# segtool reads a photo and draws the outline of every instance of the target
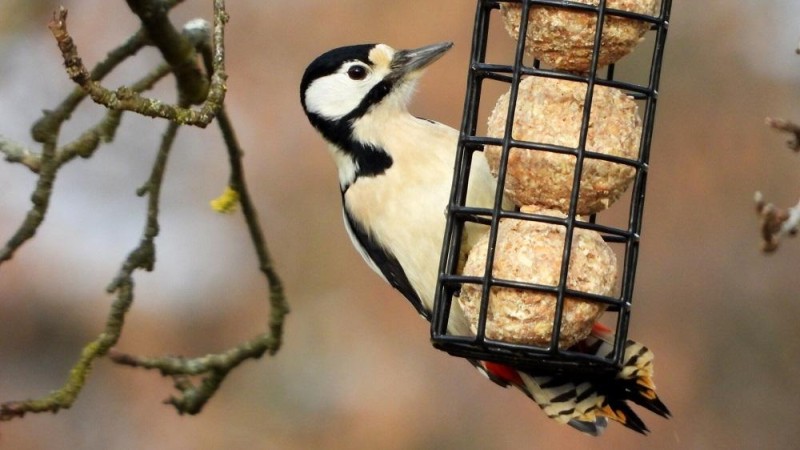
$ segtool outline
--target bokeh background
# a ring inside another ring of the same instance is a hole
[[[227,33],[229,85],[227,104],[246,152],[247,174],[267,237],[291,305],[283,348],[276,357],[247,363],[234,372],[200,416],[181,417],[160,402],[172,392],[169,379],[99,361],[76,405],[70,410],[0,424],[0,447],[19,449],[223,449],[522,449],[641,449],[795,448],[800,438],[800,334],[798,330],[800,242],[787,241],[774,256],[761,255],[752,198],[756,189],[781,206],[794,204],[800,191],[800,159],[785,148],[786,138],[763,125],[766,116],[800,119],[800,57],[794,54],[799,36],[800,3],[792,0],[675,2],[662,77],[631,334],[655,350],[659,393],[675,414],[669,422],[642,411],[652,433],[644,438],[613,424],[602,438],[590,438],[551,422],[521,394],[493,386],[465,364],[430,347],[427,323],[363,264],[342,229],[336,173],[322,141],[307,124],[298,102],[297,88],[305,66],[325,49],[353,43],[380,42],[408,48],[449,39],[457,46],[422,79],[412,110],[456,127],[460,119],[475,2],[459,0],[385,2],[348,0],[268,2],[239,0],[228,4],[231,19]],[[83,345],[100,331],[111,299],[103,290],[142,231],[145,205],[133,192],[146,178],[164,123],[128,114],[113,144],[102,148],[91,160],[73,162],[60,173],[48,218],[34,240],[0,268],[0,400],[40,397],[61,384]],[[137,297],[119,348],[133,353],[198,355],[220,350],[262,331],[267,318],[264,287],[240,217],[213,214],[207,202],[221,193],[227,178],[225,154],[216,130],[182,130],[166,178],[156,272],[137,274]],[[46,24],[57,1],[1,0],[0,5],[0,135],[32,145],[28,126],[72,88]],[[139,27],[123,1],[64,0],[70,11],[70,29],[89,66]],[[0,162],[0,236],[10,236],[27,211],[34,177],[20,166]],[[111,87],[131,81],[159,61],[155,50],[146,50],[107,79]],[[87,102],[64,129],[64,143],[102,115],[101,108]],[[197,16],[210,17],[210,1],[187,1],[171,15],[178,24]],[[514,45],[495,20],[491,53],[501,59],[511,57]],[[164,82],[155,94],[171,100],[170,82]]]

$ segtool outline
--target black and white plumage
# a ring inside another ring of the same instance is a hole
[[[421,70],[440,57],[453,44],[443,43],[409,51],[397,51],[384,44],[361,45],[336,49],[322,55],[308,67],[301,84],[302,103],[311,123],[325,137],[338,168],[345,224],[353,243],[370,266],[405,296],[424,317],[429,318],[432,308],[445,220],[444,211],[449,194],[458,135],[456,130],[433,121],[415,117],[407,112],[407,105]],[[469,200],[471,204],[492,205],[496,183],[482,157],[473,163]],[[467,327],[458,332],[467,333]]]
[[[369,266],[406,297],[423,317],[430,319],[438,272],[439,260],[445,225],[444,211],[449,197],[458,137],[456,130],[433,121],[417,118],[408,112],[407,106],[418,78],[424,69],[450,49],[452,43],[440,43],[413,50],[396,50],[384,44],[365,44],[334,49],[318,57],[307,68],[300,86],[301,102],[308,119],[327,141],[338,170],[345,226],[352,241]],[[669,412],[656,396],[652,381],[652,353],[640,344],[631,341],[625,354],[626,366],[614,379],[577,379],[522,372],[510,367],[477,361],[470,362],[500,386],[514,385],[530,397],[552,418],[590,434],[600,434],[610,418],[640,432],[648,430],[625,402],[631,400],[663,416]],[[493,204],[496,184],[481,153],[473,157],[468,186],[467,204],[489,208]],[[448,326],[454,335],[470,334],[466,319],[455,304]],[[608,344],[603,345],[601,329],[586,341],[593,340],[592,352],[608,352]],[[465,230],[465,249],[469,249],[480,233],[468,226]]]

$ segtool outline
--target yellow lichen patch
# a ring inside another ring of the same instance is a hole
[[[219,197],[210,201],[210,205],[213,210],[219,213],[228,214],[235,212],[239,202],[239,193],[228,185]]]

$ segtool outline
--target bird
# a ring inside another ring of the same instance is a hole
[[[451,190],[459,133],[451,127],[410,113],[408,107],[421,74],[453,46],[450,41],[411,49],[397,49],[382,43],[360,44],[336,48],[321,54],[307,66],[300,83],[300,103],[310,123],[326,142],[337,169],[344,225],[353,244],[368,266],[405,297],[423,318],[431,319],[446,219],[445,212]],[[485,376],[502,387],[515,386],[540,406],[549,417],[590,435],[600,435],[606,428],[610,419],[643,434],[649,430],[627,402],[633,402],[663,417],[670,417],[670,412],[656,394],[653,382],[653,353],[643,345],[629,340],[626,344],[621,370],[613,375],[566,375],[520,369],[495,362],[467,360]],[[475,152],[471,164],[466,201],[468,205],[491,208],[494,203],[497,182],[481,152]],[[589,352],[606,356],[613,352],[609,330],[597,324],[588,338],[579,344]],[[456,335],[470,335],[469,324],[455,302],[447,330]],[[469,249],[481,233],[479,224],[466,224],[461,248]]]

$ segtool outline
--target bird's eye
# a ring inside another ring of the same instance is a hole
[[[348,76],[353,80],[363,80],[367,76],[367,72],[366,68],[360,65],[354,65],[349,68],[347,72]]]

